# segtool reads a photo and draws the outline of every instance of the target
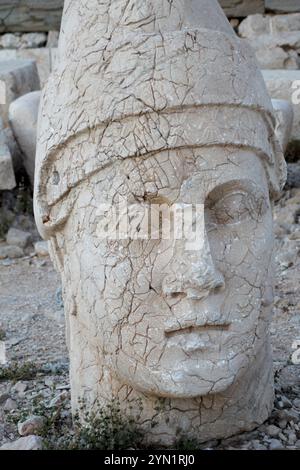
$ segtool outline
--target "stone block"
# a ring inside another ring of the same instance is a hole
[[[0,190],[9,190],[13,189],[16,185],[16,183],[13,166],[12,157],[8,148],[6,144],[2,145],[0,143]]]
[[[40,88],[40,82],[36,65],[34,61],[30,60],[13,60],[0,63],[0,79],[5,87],[5,104],[1,105],[0,113],[4,123],[4,127],[6,127],[8,123],[8,114],[10,103],[19,97],[29,92],[39,90]]]
[[[294,116],[293,107],[291,103],[285,100],[273,99],[272,102],[275,113],[277,125],[276,126],[276,134],[284,152],[286,151],[292,133]]]
[[[300,12],[300,4],[299,0],[283,0],[285,1],[279,0],[265,0],[265,3],[266,9],[275,12],[285,13]]]
[[[50,74],[51,70],[51,49],[44,47],[46,48],[19,49],[17,52],[17,57],[20,59],[33,60],[36,64],[39,76],[41,87],[42,89],[45,84]]]
[[[10,105],[9,112],[9,119],[16,140],[22,152],[24,158],[23,163],[32,185],[33,187],[34,181],[35,155],[36,149],[36,137],[37,125],[38,111],[41,93],[39,90],[25,95],[19,98]]]
[[[300,142],[300,70],[263,70],[263,75],[270,95],[272,99],[280,99],[289,101],[293,105],[294,115],[294,121],[291,138],[291,141],[295,141]]]
[[[59,30],[60,28],[61,18],[64,0],[1,0],[0,5],[0,16],[1,20],[0,27],[0,33],[9,32],[37,32],[53,30]]]
[[[220,5],[221,5],[228,17],[245,17],[251,14],[260,13],[264,13],[265,9],[264,0],[219,0]]]
[[[300,51],[300,14],[280,15],[276,16],[268,15],[265,16],[257,14],[258,15],[251,15],[243,21],[241,23],[238,30],[241,37],[248,39],[255,52],[261,68],[266,69],[299,69],[300,63],[299,53]]]

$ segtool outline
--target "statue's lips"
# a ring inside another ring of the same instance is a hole
[[[196,325],[183,325],[179,328],[173,329],[170,328],[164,331],[169,347],[179,348],[188,354],[195,352],[215,349],[219,344],[219,334],[228,331],[230,324],[231,323],[208,323]]]
[[[186,324],[186,323],[182,325],[174,327],[170,327],[165,329],[165,333],[166,337],[170,337],[178,335],[187,334],[197,332],[206,332],[218,330],[221,331],[228,330],[230,323],[226,322],[222,323],[207,323],[209,322],[202,324]]]

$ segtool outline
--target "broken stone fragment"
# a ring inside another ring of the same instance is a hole
[[[274,99],[286,100],[292,104],[294,112],[294,119],[290,142],[300,142],[300,70],[263,70],[262,72],[270,97]]]
[[[32,185],[34,185],[34,172],[35,164],[36,142],[38,111],[41,93],[39,90],[25,95],[12,102],[9,109],[9,118],[15,138],[18,143],[24,157],[23,163]]]
[[[0,73],[0,81],[4,84],[5,94],[5,103],[1,105],[1,115],[5,128],[8,124],[8,113],[10,104],[19,97],[29,92],[39,90],[40,88],[40,82],[37,67],[35,62],[31,60],[9,60],[1,62]]]
[[[3,245],[4,244],[0,245],[0,259],[10,258],[14,259],[15,258],[19,258],[25,255],[23,251],[19,246]]]
[[[21,395],[24,394],[27,389],[28,386],[26,382],[20,381],[19,381],[12,387],[11,391],[17,393]]]
[[[49,255],[48,242],[46,241],[39,241],[34,244],[34,246],[35,254],[40,257],[48,256]]]
[[[28,245],[31,240],[31,234],[28,232],[14,228],[10,228],[6,236],[6,241],[8,245],[18,246],[16,247],[24,248]]]
[[[43,448],[43,441],[41,437],[33,435],[29,435],[31,436],[22,437],[17,440],[13,442],[7,443],[1,446],[0,450],[22,450],[26,451],[35,450],[42,450]]]
[[[264,13],[264,0],[219,0],[220,4],[224,10],[227,16],[232,17],[245,17],[252,14],[257,13]]]
[[[300,13],[296,14],[275,16],[269,15],[252,15],[241,22],[238,29],[240,35],[248,40],[255,51],[260,66],[264,69],[298,69],[300,64],[299,54],[300,48]]]
[[[266,9],[273,11],[273,12],[286,13],[300,12],[300,7],[299,0],[265,0],[265,3]]]
[[[276,134],[284,152],[286,151],[289,142],[291,137],[293,126],[294,113],[292,104],[288,101],[284,100],[273,99],[272,102],[275,113],[276,119]]]
[[[9,397],[4,404],[3,408],[5,412],[6,411],[11,411],[16,409],[17,407],[17,402],[11,398]]]
[[[23,422],[19,422],[18,425],[18,431],[21,436],[28,436],[33,434],[37,434],[42,431],[45,425],[45,418],[41,416],[34,415],[29,417]]]
[[[12,157],[8,147],[6,144],[0,144],[0,190],[12,190],[16,186],[16,182],[14,172]]]

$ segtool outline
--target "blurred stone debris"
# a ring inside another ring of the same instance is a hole
[[[64,338],[63,301],[56,298],[61,285],[49,259],[47,243],[41,240],[34,223],[32,201],[38,108],[41,92],[51,72],[55,69],[63,0],[0,0],[0,305],[0,341],[5,337],[8,360],[33,361],[43,370],[32,379],[25,378],[14,384],[13,380],[0,380],[0,443],[3,449],[42,449],[42,437],[27,434],[27,429],[37,429],[41,424],[41,417],[27,415],[19,425],[19,433],[8,418],[16,414],[16,408],[28,410],[38,393],[46,404],[64,389],[68,390],[67,353]],[[271,332],[275,360],[276,398],[274,411],[268,422],[255,431],[221,442],[208,442],[203,448],[252,449],[300,449],[300,391],[299,366],[290,362],[292,342],[300,336],[299,310],[300,306],[299,283],[300,259],[300,0],[219,0],[237,34],[250,43],[255,52],[278,118],[278,135],[286,152],[288,167],[288,180],[282,197],[275,207],[275,224],[278,278],[276,289],[274,320]],[[70,404],[67,392],[62,392],[67,396],[64,411],[66,417],[70,416]]]

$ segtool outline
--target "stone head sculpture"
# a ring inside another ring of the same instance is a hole
[[[272,301],[272,256],[273,248],[272,203],[285,180],[285,163],[275,137],[272,105],[251,50],[236,37],[216,0],[130,0],[75,2],[68,0],[65,5],[60,44],[60,63],[44,90],[41,109],[36,168],[35,213],[40,233],[50,241],[52,257],[62,277],[71,368],[72,399],[75,409],[80,396],[93,405],[97,399],[103,404],[116,395],[124,409],[142,399],[145,427],[154,416],[158,424],[149,439],[170,443],[181,433],[194,435],[201,440],[226,436],[254,427],[266,419],[272,406],[272,361],[268,333]],[[150,207],[155,204],[186,206],[196,204],[202,207],[203,237],[198,249],[188,249],[182,239],[112,239],[99,237],[99,207],[103,204],[113,205],[120,197],[130,207]],[[162,404],[158,413],[157,400]]]

